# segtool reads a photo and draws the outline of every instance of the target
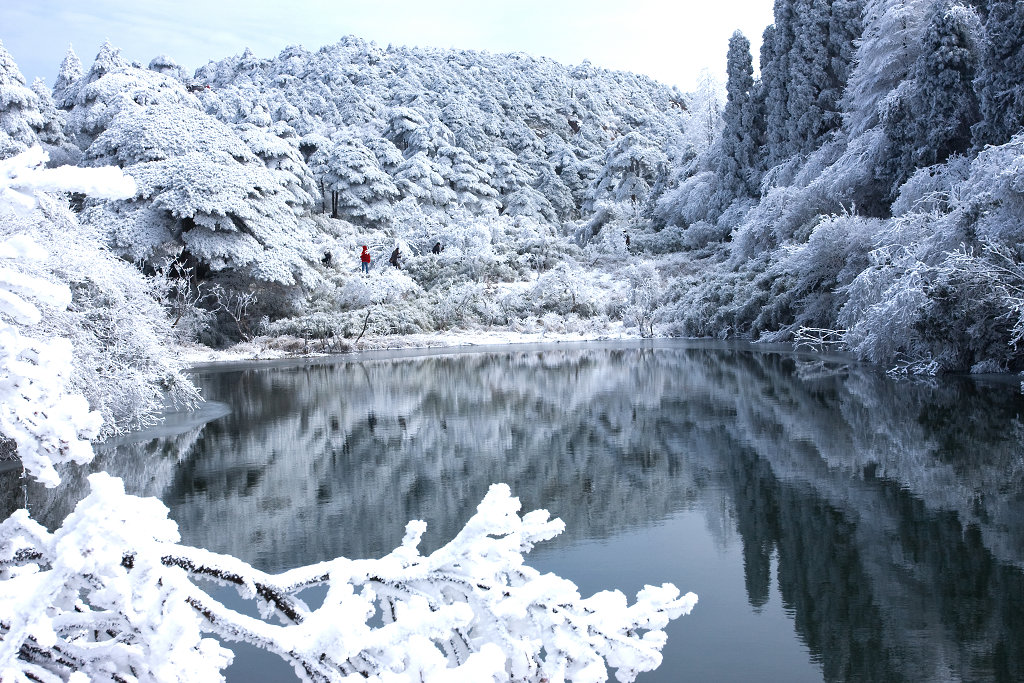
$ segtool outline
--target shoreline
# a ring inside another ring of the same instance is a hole
[[[429,333],[367,337],[356,343],[344,339],[331,342],[290,337],[258,337],[249,342],[241,342],[225,349],[213,349],[197,345],[178,347],[178,358],[190,367],[212,364],[272,360],[325,358],[371,351],[385,351],[415,349],[432,349],[485,346],[603,341],[639,341],[645,339],[638,334],[627,332],[621,323],[604,330],[587,333],[520,332],[508,330],[454,331],[443,333]]]

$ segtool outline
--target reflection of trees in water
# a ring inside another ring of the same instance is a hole
[[[742,536],[749,598],[756,607],[767,600],[772,553],[778,556],[778,582],[785,606],[793,611],[797,630],[822,663],[825,680],[1022,680],[1024,669],[1018,644],[1024,636],[1024,580],[1020,545],[1024,530],[1020,477],[1019,396],[1009,392],[981,391],[969,381],[935,386],[901,384],[897,394],[886,381],[864,375],[807,383],[787,381],[788,364],[777,357],[749,356],[747,370],[717,388],[721,405],[735,404],[738,418],[730,427],[737,444],[727,476],[732,481],[738,528]],[[743,395],[772,393],[772,401],[747,401]]]
[[[407,519],[422,518],[429,521],[427,545],[449,538],[463,524],[492,482],[508,482],[528,510],[545,506],[568,523],[566,539],[592,537],[667,514],[693,498],[693,483],[682,469],[675,425],[661,417],[660,403],[677,399],[683,379],[661,354],[636,350],[608,355],[605,351],[495,354],[296,367],[263,373],[220,373],[204,378],[209,394],[241,406],[231,416],[209,425],[166,499],[192,542],[245,556],[272,568],[329,557],[378,555],[397,545]],[[310,548],[293,550],[309,528],[318,530]],[[309,553],[306,557],[291,556],[286,550]]]
[[[791,357],[747,351],[674,347],[658,349],[598,349],[500,353],[207,373],[200,376],[208,396],[231,403],[232,414],[171,441],[149,442],[109,456],[103,467],[125,477],[132,492],[163,495],[187,542],[238,555],[272,570],[338,555],[377,556],[398,544],[406,520],[421,517],[430,523],[427,546],[452,536],[493,481],[508,482],[528,510],[545,506],[568,523],[562,543],[649,523],[685,506],[700,506],[720,535],[736,529],[742,542],[749,601],[756,609],[768,600],[774,556],[783,602],[828,680],[1024,679],[1020,642],[1024,635],[1024,515],[1021,398],[1016,392],[949,380],[930,385],[894,384],[882,376],[819,363],[812,374]]]
[[[201,432],[201,427],[193,427],[179,433],[141,440],[133,440],[129,438],[112,439],[110,445],[95,445],[96,457],[86,466],[66,465],[59,467],[62,482],[59,487],[49,489],[34,481],[24,482],[20,477],[20,470],[0,473],[0,497],[4,507],[0,514],[4,520],[16,509],[28,506],[33,517],[51,529],[57,528],[74,507],[89,491],[87,476],[95,472],[106,471],[125,480],[127,491],[135,495],[161,497],[174,479],[179,459],[189,452]]]

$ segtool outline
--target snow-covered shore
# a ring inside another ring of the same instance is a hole
[[[444,333],[366,336],[357,343],[352,340],[306,340],[296,337],[258,337],[251,341],[239,343],[224,349],[214,349],[199,345],[181,346],[178,350],[178,358],[190,366],[205,364],[307,357],[319,357],[356,352],[423,348],[472,347],[476,346],[575,342],[641,339],[635,329],[627,329],[619,322],[604,329],[579,333],[539,332],[519,332],[507,329],[471,330],[451,330]]]

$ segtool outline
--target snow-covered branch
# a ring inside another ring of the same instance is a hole
[[[425,557],[416,549],[426,524],[410,521],[401,547],[377,560],[336,559],[270,576],[235,558],[179,544],[176,526],[159,501],[126,495],[121,481],[104,473],[90,476],[92,491],[52,535],[21,510],[0,525],[0,675],[6,680],[56,681],[83,674],[94,680],[217,680],[233,656],[209,635],[224,641],[248,641],[287,660],[303,680],[322,681],[605,681],[611,666],[620,681],[633,681],[638,673],[659,666],[667,622],[690,611],[698,599],[667,584],[643,589],[632,606],[619,591],[602,592],[583,600],[573,582],[525,566],[523,555],[537,543],[559,534],[565,526],[542,510],[519,516],[519,502],[505,485],[494,485],[463,530],[448,544]],[[243,597],[258,601],[261,619],[225,607],[201,586],[210,581],[234,585]],[[297,594],[312,586],[328,587],[322,606],[310,608]]]

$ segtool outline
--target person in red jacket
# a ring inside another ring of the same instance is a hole
[[[369,268],[371,260],[371,256],[366,245],[362,245],[362,252],[360,256],[361,265],[361,269],[363,273],[369,273]]]

